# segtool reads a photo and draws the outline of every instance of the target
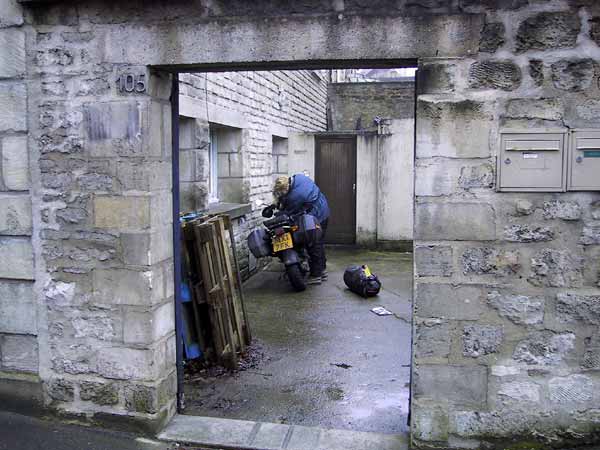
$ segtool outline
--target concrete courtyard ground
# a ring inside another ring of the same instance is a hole
[[[292,292],[287,280],[281,277],[281,266],[277,264],[251,278],[245,285],[246,304],[258,354],[263,355],[253,367],[235,374],[215,377],[195,377],[195,381],[186,383],[186,414],[226,418],[383,433],[402,433],[407,431],[408,395],[410,359],[412,281],[412,255],[394,252],[378,252],[344,248],[328,248],[329,280],[320,286],[312,286],[302,293]],[[349,264],[368,264],[383,282],[383,291],[373,299],[364,299],[347,290],[343,281],[343,271]],[[377,316],[369,309],[382,305],[395,314],[390,316]]]

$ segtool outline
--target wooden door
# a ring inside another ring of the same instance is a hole
[[[335,244],[354,244],[356,239],[356,138],[352,136],[318,136],[316,140],[315,163],[315,181],[327,198],[331,210],[325,242]]]

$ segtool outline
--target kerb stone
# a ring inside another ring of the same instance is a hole
[[[416,240],[494,240],[496,235],[495,213],[490,204],[468,203],[416,203]]]

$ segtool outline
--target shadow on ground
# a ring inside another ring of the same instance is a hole
[[[412,254],[381,252],[331,247],[328,251],[329,281],[319,286],[313,286],[301,293],[292,292],[287,281],[281,277],[279,264],[256,275],[245,284],[246,304],[254,338],[262,358],[254,367],[234,374],[215,377],[197,377],[185,386],[187,414],[217,417],[385,433],[407,432],[408,392],[410,361],[412,279]],[[367,263],[383,282],[383,289],[379,296],[371,299],[364,299],[347,290],[343,282],[343,272],[346,265]],[[380,318],[369,310],[380,304],[396,314]]]

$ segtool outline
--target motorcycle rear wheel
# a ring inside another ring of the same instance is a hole
[[[286,270],[287,276],[291,284],[295,291],[300,292],[306,290],[306,281],[303,273],[302,272],[299,264],[291,264],[293,265],[286,266]]]

